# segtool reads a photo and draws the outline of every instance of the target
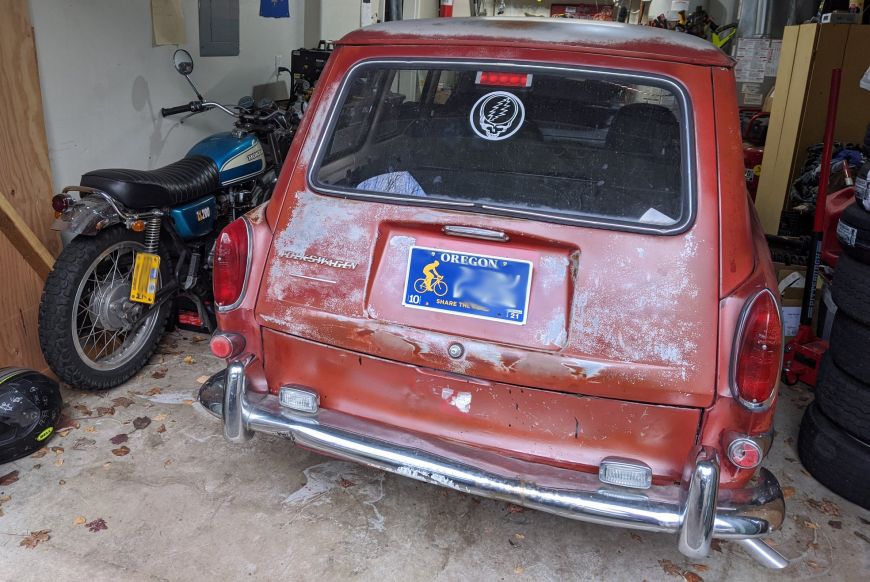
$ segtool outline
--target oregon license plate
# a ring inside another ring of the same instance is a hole
[[[159,277],[160,255],[143,252],[138,252],[135,256],[135,261],[131,283],[130,300],[134,302],[142,303],[152,305],[155,301],[157,288]]]
[[[487,319],[521,325],[526,323],[532,271],[532,264],[528,261],[420,247],[414,246],[410,250],[402,305],[406,307],[451,313],[455,315]]]

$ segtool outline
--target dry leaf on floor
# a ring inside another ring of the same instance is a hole
[[[115,407],[97,407],[96,411],[98,416],[102,417],[103,416],[109,416],[115,414]]]
[[[186,399],[181,402],[184,404],[189,405],[193,405],[195,401],[191,399]]]
[[[145,395],[148,396],[153,396],[161,393],[162,389],[158,387],[154,387],[146,391]]]
[[[165,469],[167,467],[174,461],[171,459],[166,459],[163,464]]]
[[[514,567],[514,573],[518,575],[522,575],[524,572],[524,567],[520,565],[518,565]]]
[[[338,485],[346,489],[355,486],[355,483],[345,478],[341,478],[338,482]]]
[[[209,338],[206,336],[195,336],[190,339],[191,342],[196,343],[202,343],[200,342],[208,341]]]
[[[43,447],[30,455],[31,458],[38,459],[43,457],[48,453],[48,449],[47,447]]]
[[[642,543],[643,541],[641,536],[635,532],[630,532],[630,536],[633,540],[637,542]]]
[[[206,375],[202,375],[196,378],[196,382],[199,384],[202,384],[206,382],[209,378],[210,377]]]
[[[791,497],[795,494],[796,491],[794,487],[788,486],[786,487],[782,487],[782,492],[785,499],[787,499]]]
[[[133,404],[135,404],[133,400],[127,397],[122,396],[122,397],[113,398],[112,402],[115,407],[124,408],[128,407]]]
[[[521,533],[516,533],[515,536],[518,540],[523,540],[525,539],[525,535]]]
[[[111,438],[110,441],[112,444],[119,445],[128,441],[129,436],[125,433],[120,433]]]
[[[77,421],[70,418],[64,414],[61,414],[58,420],[55,424],[54,428],[58,431],[76,429],[80,428],[80,423]]]
[[[74,521],[74,525],[82,525],[87,521],[85,517],[83,516],[77,516]]]
[[[842,529],[842,521],[834,520],[830,520],[829,522],[828,520],[828,525],[834,529]]]
[[[85,524],[90,532],[96,532],[108,529],[107,524],[103,518],[98,518]]]
[[[1,518],[4,514],[3,510],[2,508],[3,504],[11,500],[11,496],[7,495],[0,495],[0,516]]]
[[[161,424],[156,428],[156,432],[158,433],[162,433],[166,432],[166,428],[165,424]]]
[[[72,449],[79,450],[83,450],[92,445],[96,444],[96,440],[83,437],[79,437],[75,442]]]
[[[58,481],[58,484],[62,486],[66,484],[66,481],[63,479],[62,479]]]
[[[103,464],[103,468],[106,469],[110,468],[112,464],[111,462],[106,462]]]
[[[512,503],[508,503],[506,506],[506,510],[510,513],[521,513],[525,511],[525,508],[521,506]]]
[[[92,416],[93,412],[90,408],[83,404],[77,404],[73,405],[73,409],[80,413],[83,416]]]
[[[829,499],[825,498],[821,501],[813,499],[807,499],[806,502],[809,506],[827,515],[837,517],[841,515],[839,506]]]
[[[56,465],[54,466],[62,466],[64,463],[64,459],[62,458],[57,458],[54,464]]]
[[[91,425],[92,426],[88,426],[83,430],[86,432],[93,433],[97,432],[97,428],[95,426]]]
[[[686,582],[703,582],[703,578],[695,572],[690,571],[686,571],[681,574]]]
[[[14,470],[0,477],[0,486],[5,486],[10,485],[18,481],[19,470]]]
[[[166,368],[162,368],[157,370],[151,374],[151,377],[155,379],[161,379],[165,377],[168,371]]]
[[[820,569],[821,567],[818,563],[813,560],[806,560],[806,564],[813,569]]]
[[[702,564],[698,563],[694,563],[689,565],[696,570],[700,572],[705,572],[709,570],[709,566]]]
[[[141,416],[143,417],[138,417],[133,420],[133,425],[136,430],[140,430],[146,428],[151,423],[151,419],[147,416]]]
[[[682,577],[683,573],[682,569],[672,562],[666,559],[663,559],[658,561],[659,564],[665,573],[672,576]]]
[[[29,549],[33,549],[42,542],[46,542],[51,539],[50,532],[52,530],[47,530],[32,531],[29,535],[24,537],[19,544],[19,545]]]
[[[53,446],[49,449],[57,455],[59,455],[63,453],[65,449],[63,447],[57,446]]]
[[[190,355],[183,357],[183,363],[190,365],[194,364],[195,363],[195,359]]]
[[[711,542],[711,550],[722,553],[722,548],[721,543],[720,541],[714,538]]]
[[[162,413],[153,417],[152,420],[156,422],[160,422],[166,419],[167,418],[167,414]]]
[[[124,445],[120,447],[112,450],[113,455],[118,456],[124,456],[130,453],[130,449],[126,446]]]
[[[65,429],[59,430],[57,431],[57,435],[62,438],[66,438],[70,432],[71,432],[72,428],[67,428]]]

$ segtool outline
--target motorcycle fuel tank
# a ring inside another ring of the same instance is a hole
[[[263,172],[265,168],[265,161],[262,147],[255,136],[248,134],[237,137],[230,132],[222,132],[208,137],[200,141],[188,152],[186,156],[202,155],[213,159],[218,166],[221,185],[224,186],[249,179]]]

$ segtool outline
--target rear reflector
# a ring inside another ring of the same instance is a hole
[[[213,285],[214,299],[220,311],[227,311],[238,307],[246,288],[250,265],[251,239],[250,225],[246,219],[240,218],[231,223],[221,231],[216,242],[214,253]]]
[[[487,86],[522,87],[531,87],[533,75],[529,74],[488,71],[482,71],[477,73],[475,84]]]
[[[750,469],[754,468],[760,464],[763,457],[763,453],[759,445],[749,438],[737,438],[729,445],[727,453],[729,460],[737,467],[743,469]]]
[[[210,349],[213,355],[219,358],[228,359],[241,353],[245,346],[245,340],[242,335],[234,333],[217,333],[210,339]]]
[[[641,489],[646,489],[651,486],[652,478],[652,469],[644,463],[629,459],[624,459],[616,457],[607,457],[601,463],[599,469],[599,478],[602,482],[618,486]]]
[[[314,413],[318,411],[319,407],[319,397],[317,393],[311,390],[305,388],[289,386],[285,386],[280,389],[279,394],[279,401],[281,405],[299,412],[310,413]]]
[[[782,327],[778,306],[771,292],[765,289],[754,296],[747,304],[741,318],[735,345],[736,349],[732,378],[737,397],[743,405],[752,410],[762,410],[768,408],[775,388],[778,384],[782,362],[782,354],[783,342]]]

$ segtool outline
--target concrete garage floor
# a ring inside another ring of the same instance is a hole
[[[209,355],[206,342],[190,343],[191,333],[170,334],[149,366],[129,384],[99,395],[66,390],[67,413],[79,426],[52,440],[45,455],[0,466],[0,477],[17,469],[19,480],[0,487],[0,580],[282,580],[353,579],[376,580],[668,580],[870,579],[870,513],[834,495],[809,477],[796,459],[795,443],[801,411],[812,398],[806,388],[783,388],[777,415],[778,435],[767,465],[778,475],[789,497],[787,524],[771,539],[792,563],[782,574],[763,569],[737,547],[722,542],[706,560],[687,560],[676,551],[676,538],[585,524],[466,495],[306,452],[278,439],[259,435],[249,444],[235,447],[224,441],[218,421],[193,404],[199,377],[218,371],[221,363]],[[50,538],[31,549],[20,545],[30,531],[49,530]],[[134,419],[148,416],[150,424],[134,430]],[[114,445],[109,439],[126,432],[128,441]],[[166,377],[154,378],[154,373],[165,369]]]

